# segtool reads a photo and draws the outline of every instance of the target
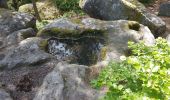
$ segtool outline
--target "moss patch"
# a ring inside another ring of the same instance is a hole
[[[47,51],[48,41],[47,39],[42,41],[39,43],[39,46],[42,50]]]
[[[85,29],[82,27],[77,29],[72,30],[70,29],[54,28],[44,29],[39,32],[38,32],[37,36],[40,37],[48,38],[49,37],[65,38],[76,38],[74,39],[79,38],[86,36],[90,37],[91,36],[98,37],[98,36],[100,37],[105,36],[105,31],[103,30],[87,29]]]

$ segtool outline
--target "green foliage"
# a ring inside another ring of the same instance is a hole
[[[74,10],[75,11],[79,11],[80,9],[79,4],[79,0],[53,0],[54,4],[55,3],[57,8],[62,11],[70,11]]]
[[[32,0],[15,0],[15,2],[12,1],[14,0],[6,0],[8,1],[8,5],[10,9],[18,10],[18,7],[25,4],[30,3],[32,3]],[[37,1],[39,0],[34,0]]]
[[[52,21],[48,20],[42,20],[41,22],[37,21],[36,24],[37,29],[40,30],[41,29],[46,25]]]
[[[109,90],[104,98],[106,100],[144,100],[142,99],[149,100],[159,100],[157,99],[165,100],[169,100],[170,98],[170,48],[168,45],[167,41],[161,38],[157,38],[155,46],[146,46],[143,42],[137,43],[129,42],[129,47],[132,51],[132,56],[127,57],[121,56],[122,62],[118,63],[112,62],[104,69],[102,71],[98,77],[97,79],[92,81],[92,85],[96,88],[100,88],[104,86],[108,87]]]
[[[145,4],[154,2],[156,0],[140,0],[138,1]]]
[[[80,11],[81,12],[77,13],[73,11],[68,11],[70,12],[66,12],[60,16],[58,17],[63,18],[73,18],[71,19],[76,18],[80,17],[85,16],[85,13]]]

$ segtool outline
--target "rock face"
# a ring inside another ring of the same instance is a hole
[[[30,15],[25,13],[13,12],[9,10],[4,9],[0,9],[0,28],[1,32],[0,34],[0,38],[3,37],[4,37],[15,31],[17,31],[21,29],[31,28],[35,28],[36,26],[35,27],[36,23],[35,25],[36,22],[34,17]]]
[[[117,21],[103,21],[90,18],[88,18],[76,23],[76,22],[65,19],[59,19],[50,24],[49,24],[40,31],[37,35],[37,36],[47,38],[52,41],[48,43],[48,50],[49,52],[57,57],[66,57],[63,59],[68,59],[73,61],[75,60],[80,64],[85,64],[81,62],[81,57],[86,58],[84,59],[89,59],[89,61],[93,61],[88,65],[94,64],[98,61],[102,60],[106,57],[106,53],[111,52],[108,54],[112,60],[118,60],[120,56],[125,54],[126,51],[127,53],[127,43],[129,40],[133,41],[138,42],[141,40],[145,41],[146,44],[150,45],[154,44],[154,37],[146,26],[144,26],[134,21],[119,20]],[[87,46],[83,47],[81,47],[81,41],[79,40],[83,40],[84,37],[87,42]],[[97,42],[93,44],[92,42],[97,40],[99,42]],[[98,51],[99,53],[98,54],[92,53]],[[72,41],[74,45],[71,44]],[[92,48],[93,46],[94,45],[95,48]],[[82,57],[82,54],[86,54],[84,55]],[[68,41],[69,42],[64,42],[64,41]],[[66,56],[61,56],[64,55]]]
[[[161,4],[159,10],[159,15],[162,16],[170,16],[170,2],[166,2],[166,3]]]
[[[2,55],[0,62],[0,68],[2,69],[6,68],[7,69],[11,69],[15,67],[30,65],[38,63],[43,62],[50,58],[50,55],[46,53],[42,50],[41,45],[43,45],[44,41],[45,41],[47,40],[43,40],[39,38],[30,38],[26,39],[22,41],[17,45],[20,45],[12,49],[8,50],[5,51],[0,53],[1,57]]]
[[[1,89],[0,90],[0,100],[12,100],[12,98],[10,96],[5,90]]]
[[[2,48],[16,45],[17,44],[21,41],[29,37],[32,37],[36,35],[35,31],[31,28],[26,28],[28,29],[22,29],[18,31],[13,32],[6,37],[5,37],[1,39],[2,43],[0,46],[0,48]]]
[[[60,73],[59,72],[54,70],[55,71],[53,71],[46,76],[42,85],[36,95],[34,99],[35,100],[63,100],[63,96],[62,92],[63,94],[64,84],[63,79]]]
[[[155,37],[160,36],[165,33],[166,27],[165,23],[158,17],[155,15],[148,13],[143,5],[136,0],[80,0],[80,6],[85,12],[91,16],[91,17],[100,19],[105,20],[116,20],[123,19],[136,21],[144,25],[148,26],[154,35]]]
[[[35,100],[97,100],[97,92],[89,87],[85,82],[84,80],[86,75],[86,69],[89,67],[85,66],[72,64],[69,64],[62,62],[58,64],[57,65],[53,71],[46,76],[42,85],[36,95],[34,99]]]
[[[37,2],[36,4],[40,15],[41,19],[48,20],[57,18],[59,15],[59,10],[55,7],[53,3],[52,3],[48,0],[47,1],[41,2]],[[25,12],[30,14],[34,14],[33,4],[32,6],[32,4],[26,4],[19,7],[19,9],[20,12]]]
[[[34,30],[36,26],[36,22],[34,17],[28,14],[24,13],[13,12],[9,10],[0,8],[0,49],[16,44],[22,40],[27,38],[30,37],[35,36],[35,34]]]
[[[4,89],[9,91],[10,95],[6,92],[0,90],[0,100],[8,98],[11,100],[10,97],[15,100],[82,100],[97,100],[101,98],[105,92],[101,92],[97,90],[92,89],[88,84],[89,72],[91,65],[97,66],[96,63],[100,63],[101,66],[107,63],[111,60],[119,61],[120,56],[125,55],[128,51],[127,45],[128,41],[133,41],[135,42],[144,41],[146,45],[153,45],[155,42],[154,36],[151,33],[147,26],[142,25],[135,21],[120,20],[114,21],[103,21],[91,18],[87,18],[82,20],[78,20],[58,19],[51,23],[46,26],[35,35],[34,29],[35,21],[33,17],[24,13],[12,12],[8,10],[2,9],[0,11],[1,16],[0,17],[0,58],[0,82],[2,82]],[[104,64],[101,62],[106,62]]]

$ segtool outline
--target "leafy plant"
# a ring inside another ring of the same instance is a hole
[[[122,61],[121,63],[112,62],[104,69],[102,71],[96,80],[92,80],[92,86],[96,88],[100,88],[104,86],[108,87],[109,90],[104,98],[106,100],[144,100],[142,99],[149,100],[158,100],[156,99],[166,100],[170,99],[170,52],[170,48],[168,45],[167,41],[161,38],[157,38],[155,46],[146,46],[143,42],[137,43],[129,42],[129,47],[132,51],[132,56],[126,57],[121,57]]]
[[[41,22],[37,21],[36,24],[37,29],[40,30],[41,29],[46,25],[52,21],[48,20],[42,20]]]
[[[79,11],[80,9],[79,4],[79,0],[53,0],[53,1],[56,5],[57,8],[62,11],[72,11],[70,10]]]

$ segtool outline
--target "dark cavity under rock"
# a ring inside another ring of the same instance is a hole
[[[104,51],[103,50],[106,43],[105,39],[96,37],[80,37],[82,38],[74,39],[69,39],[53,38],[49,39],[48,44],[48,53],[52,54],[53,55],[58,59],[56,60],[63,61],[69,61],[71,63],[77,63],[83,65],[91,65],[97,63],[97,61],[101,61],[103,58]]]

